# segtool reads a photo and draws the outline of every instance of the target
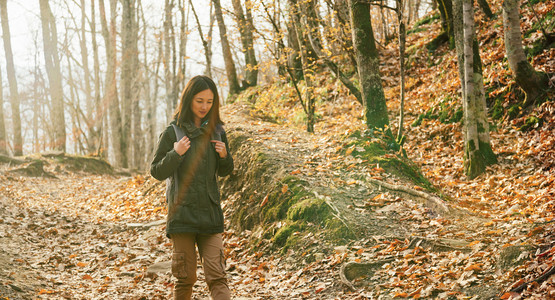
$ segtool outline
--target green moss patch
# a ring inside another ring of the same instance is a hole
[[[462,105],[455,101],[449,97],[445,97],[438,105],[433,107],[429,109],[424,113],[419,115],[417,119],[413,122],[412,126],[414,127],[420,125],[424,119],[429,119],[438,120],[442,123],[447,124],[461,122],[463,115]]]

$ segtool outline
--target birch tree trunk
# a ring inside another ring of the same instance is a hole
[[[253,37],[253,33],[252,16],[248,19],[246,18],[242,8],[240,0],[232,0],[234,10],[236,19],[238,25],[241,38],[242,48],[245,58],[245,87],[252,86],[256,86],[257,82],[258,71],[257,62],[254,49]],[[247,6],[247,11],[250,12],[250,10]]]
[[[353,41],[356,55],[358,71],[364,104],[365,114],[365,118],[368,128],[384,128],[389,125],[389,121],[384,93],[379,70],[379,59],[377,50],[375,44],[370,16],[370,5],[367,1],[361,0],[349,0]]]
[[[81,14],[80,42],[81,58],[83,70],[85,99],[86,111],[86,118],[85,122],[87,127],[87,136],[86,140],[87,150],[88,153],[93,153],[96,148],[96,145],[93,138],[95,130],[94,125],[94,116],[95,104],[90,81],[91,75],[89,67],[89,55],[86,40],[86,13],[85,0],[80,0]]]
[[[140,111],[138,107],[139,101],[139,88],[137,83],[138,71],[138,45],[137,47],[138,35],[136,21],[136,9],[135,0],[122,0],[123,9],[122,14],[121,32],[122,38],[121,86],[122,94],[122,128],[121,145],[123,153],[126,157],[132,157],[135,159],[123,159],[123,163],[127,161],[130,165],[121,165],[124,167],[130,167],[134,168],[138,166],[139,152],[142,143],[141,140],[142,136],[140,128]]]
[[[104,0],[99,0],[100,13],[102,29],[102,33],[105,43],[107,62],[107,70],[105,74],[105,101],[108,105],[110,130],[109,136],[114,153],[115,165],[120,167],[128,165],[126,152],[121,143],[122,127],[121,115],[117,90],[116,73],[117,58],[116,55],[116,34],[117,0],[110,0],[110,28],[108,28],[105,11]]]
[[[503,19],[504,33],[505,49],[510,68],[517,84],[525,91],[526,95],[525,106],[529,105],[535,102],[538,98],[544,94],[548,86],[548,77],[545,73],[536,71],[527,60],[523,47],[520,28],[519,9],[519,0],[503,0]]]
[[[60,61],[57,48],[58,42],[56,24],[49,5],[48,0],[40,0],[40,6],[42,29],[44,49],[44,55],[50,90],[51,102],[51,119],[54,132],[54,142],[53,149],[66,152],[66,135],[65,128],[64,105],[62,83],[62,78],[60,66]]]
[[[7,147],[7,142],[6,133],[5,122],[3,104],[4,106],[3,87],[3,80],[1,74],[1,68],[0,70],[0,155],[6,155],[8,154]]]
[[[11,120],[12,118],[14,139],[13,148],[13,153],[15,156],[19,156],[23,155],[23,143],[21,127],[20,100],[18,89],[11,44],[11,40],[8,17],[7,6],[7,0],[0,0],[0,14],[4,47],[6,59],[6,64],[10,93],[10,101],[12,113]]]
[[[100,157],[104,157],[105,152],[101,145],[103,144],[101,140],[103,119],[105,118],[106,105],[101,105],[101,94],[100,71],[97,40],[96,25],[96,17],[95,0],[91,0],[91,20],[90,24],[91,30],[91,37],[93,54],[94,84],[94,114],[92,126],[93,128],[93,134],[88,137],[92,140],[92,144],[96,146],[93,153]]]
[[[455,16],[454,23],[454,33],[459,66],[463,104],[464,120],[464,167],[465,173],[469,179],[473,179],[485,171],[486,166],[496,163],[497,159],[491,147],[489,132],[489,126],[487,118],[487,110],[484,91],[483,80],[479,55],[478,46],[475,35],[474,22],[474,13],[472,4],[472,0],[455,0],[453,14]]]
[[[238,93],[241,89],[238,81],[237,74],[227,35],[227,30],[224,22],[222,10],[220,0],[212,0],[214,6],[216,18],[219,27],[220,37],[223,55],[225,66],[229,87],[229,96],[234,95]]]

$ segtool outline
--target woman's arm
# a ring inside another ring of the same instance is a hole
[[[159,180],[164,180],[169,177],[173,175],[179,164],[184,158],[174,150],[174,143],[176,140],[176,135],[171,125],[159,136],[158,146],[151,164],[150,172],[153,177]]]

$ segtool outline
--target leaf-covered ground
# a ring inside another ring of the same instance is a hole
[[[401,238],[377,234],[340,246],[302,248],[282,254],[252,251],[250,240],[253,232],[237,232],[228,226],[225,233],[225,245],[232,292],[239,299],[337,299],[412,298],[468,299],[489,296],[506,299],[555,299],[555,275],[541,277],[554,269],[555,241],[555,105],[552,100],[513,118],[506,116],[493,120],[492,143],[500,161],[476,179],[468,180],[462,172],[462,130],[460,122],[444,122],[456,115],[459,105],[456,57],[446,44],[431,54],[423,47],[439,29],[437,21],[420,26],[427,31],[408,35],[409,61],[405,123],[407,155],[422,169],[424,175],[447,196],[450,205],[466,211],[473,219],[447,218],[431,213],[427,206],[383,192],[354,203],[349,209],[374,213],[384,220],[399,220],[412,236]],[[171,245],[158,221],[165,219],[164,185],[145,175],[134,176],[96,175],[68,170],[53,163],[44,168],[57,177],[21,177],[4,171],[13,167],[1,166],[0,174],[0,299],[169,299],[173,284],[166,265],[161,264],[159,272],[149,272],[150,266],[170,261]],[[292,174],[313,179],[315,183],[357,192],[361,185],[361,176],[396,183],[397,179],[378,165],[366,163],[355,146],[345,151],[345,139],[358,130],[363,132],[362,109],[338,82],[325,75],[319,78],[316,135],[306,134],[303,129],[303,116],[292,88],[278,84],[248,91],[256,102],[248,107],[253,119],[238,118],[242,103],[224,109],[228,128],[246,127],[254,135],[249,142],[263,145],[282,155],[295,154],[299,160],[289,166]],[[496,99],[506,108],[514,104],[519,95],[503,57],[503,40],[500,14],[493,22],[478,14],[485,83],[490,96],[490,112]],[[392,43],[381,51],[384,64],[382,68],[393,129],[397,128],[396,114],[399,109],[396,48]],[[371,274],[353,280],[354,291],[340,281],[339,268],[349,262],[361,263],[383,261]],[[555,72],[555,49],[549,47],[533,57],[532,65],[551,74]],[[523,6],[523,32],[531,31],[537,18]],[[534,6],[541,18],[553,11],[553,1],[541,1]],[[532,114],[544,120],[527,131],[518,130]],[[195,289],[197,299],[207,299],[207,290],[201,275]],[[464,244],[443,248],[426,242],[451,239]],[[533,30],[524,40],[531,48],[542,36]],[[320,245],[319,236],[305,236],[311,245]],[[500,1],[492,1],[492,9],[499,14]]]

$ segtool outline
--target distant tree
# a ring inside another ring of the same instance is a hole
[[[314,74],[314,63],[309,61],[308,47],[306,46],[305,35],[306,28],[301,21],[301,14],[297,0],[289,0],[290,9],[292,10],[291,16],[292,16],[298,43],[300,47],[300,54],[303,77],[306,85],[305,89],[304,102],[301,97],[300,99],[304,110],[307,116],[307,132],[314,133],[315,115],[315,101],[313,93],[314,86],[313,82]]]
[[[440,13],[442,29],[442,32],[431,41],[426,47],[430,50],[434,50],[444,43],[449,41],[453,41],[454,37],[453,32],[453,4],[452,0],[435,0],[437,4],[437,7]]]
[[[166,0],[164,6],[164,28],[162,41],[164,46],[164,55],[162,60],[164,67],[164,79],[166,95],[166,119],[171,120],[174,110],[177,106],[177,100],[178,96],[176,88],[177,82],[175,52],[175,37],[173,29],[174,28],[173,21],[173,10],[175,5],[174,0]]]
[[[258,63],[256,58],[253,33],[254,31],[251,9],[252,1],[246,1],[245,6],[246,15],[243,11],[243,8],[240,0],[232,0],[236,20],[238,24],[241,38],[242,48],[245,58],[245,81],[244,85],[245,87],[257,85],[258,77]]]
[[[102,29],[102,35],[104,39],[106,52],[107,68],[105,75],[105,101],[108,105],[109,117],[109,122],[111,134],[109,135],[114,153],[115,161],[115,166],[128,166],[126,152],[121,141],[122,133],[122,121],[119,100],[117,91],[116,68],[117,64],[116,49],[116,29],[117,7],[117,0],[110,0],[110,27],[108,27],[105,10],[104,0],[99,0],[99,7]]]
[[[60,64],[60,59],[58,53],[58,44],[56,24],[54,17],[50,9],[48,0],[40,0],[40,6],[42,29],[44,49],[44,55],[47,73],[49,81],[49,87],[51,99],[51,110],[50,110],[54,139],[53,149],[57,150],[66,151],[66,136],[65,127],[64,104],[64,99],[62,85],[62,78]]]
[[[353,40],[357,61],[357,65],[365,112],[365,118],[368,128],[384,128],[389,126],[389,118],[387,112],[386,102],[379,69],[379,58],[374,39],[370,14],[370,5],[368,1],[362,0],[349,0]]]
[[[227,35],[227,31],[226,26],[224,22],[222,8],[219,0],[212,0],[214,6],[216,19],[218,23],[220,35],[220,38],[222,49],[225,66],[229,87],[229,96],[237,94],[241,90],[237,76],[236,69]]]
[[[12,113],[11,117],[13,124],[14,143],[13,144],[13,152],[15,156],[21,156],[23,153],[23,143],[21,126],[20,103],[20,98],[18,88],[11,44],[11,40],[8,17],[7,6],[7,0],[0,0],[0,16],[1,20],[3,41],[6,59],[6,68],[10,92],[10,101]]]
[[[7,146],[6,131],[5,126],[4,113],[3,104],[4,106],[3,87],[3,82],[2,78],[1,69],[0,70],[0,155],[8,155]]]
[[[474,13],[472,4],[472,0],[455,0],[454,15],[454,27],[455,41],[459,67],[459,73],[461,84],[464,118],[463,126],[464,134],[464,171],[468,178],[471,179],[476,177],[485,171],[486,166],[496,163],[497,160],[490,143],[489,126],[487,118],[487,110],[484,91],[482,71],[477,42],[475,35],[474,22]]]
[[[138,82],[139,70],[138,47],[138,27],[136,19],[136,5],[135,0],[122,0],[123,8],[122,12],[121,33],[122,37],[121,82],[122,101],[121,105],[122,113],[122,135],[121,139],[122,147],[126,152],[126,156],[133,158],[129,160],[129,166],[135,168],[140,165],[140,161],[142,156],[141,149],[143,142],[143,136],[141,128],[141,112],[139,104],[139,96],[140,88]]]
[[[103,158],[105,154],[104,148],[108,145],[102,142],[102,129],[107,129],[101,125],[106,118],[106,106],[101,104],[101,86],[100,69],[98,49],[96,27],[96,17],[95,0],[91,0],[91,16],[90,27],[93,56],[94,84],[94,101],[93,99],[95,113],[92,125],[94,129],[93,134],[89,138],[93,140],[92,144],[97,146],[93,153]]]
[[[519,0],[503,0],[503,21],[504,29],[505,49],[510,68],[517,84],[525,91],[526,95],[525,105],[530,105],[543,95],[548,87],[548,77],[545,73],[537,71],[532,67],[528,61],[525,53],[523,47],[520,28],[519,7]]]
[[[89,65],[89,50],[87,46],[87,30],[88,32],[87,24],[86,5],[85,0],[80,0],[81,16],[81,20],[79,38],[79,42],[81,53],[81,60],[83,71],[83,78],[85,101],[85,110],[86,116],[85,120],[87,133],[88,137],[86,138],[87,152],[90,153],[94,153],[97,146],[95,137],[95,131],[94,112],[96,108],[94,101],[94,96],[92,92],[91,81],[92,76]]]
[[[405,53],[406,35],[405,22],[403,13],[404,11],[403,0],[396,0],[396,10],[398,23],[399,57],[400,79],[400,103],[399,122],[399,126],[397,136],[399,142],[402,138],[403,134],[404,118],[404,112],[405,90],[405,67],[404,63]]]

